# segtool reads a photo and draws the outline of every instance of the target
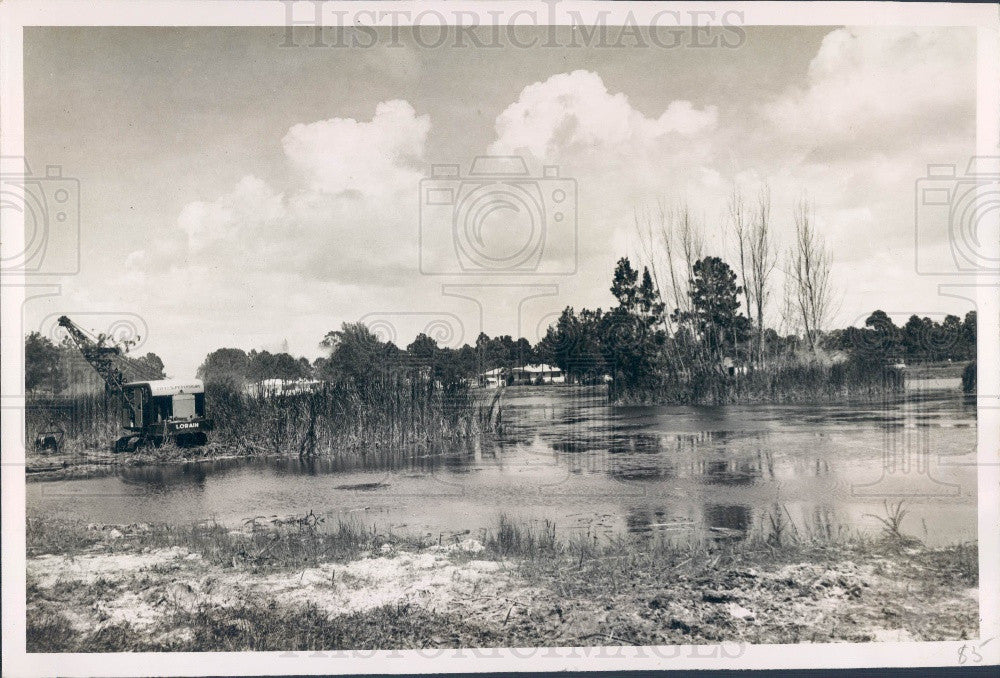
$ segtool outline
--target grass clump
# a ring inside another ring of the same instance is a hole
[[[518,523],[514,521],[505,514],[500,514],[497,521],[497,527],[493,530],[484,530],[483,537],[483,543],[485,547],[495,554],[501,557],[517,556],[522,557],[533,557],[557,554],[560,550],[556,537],[556,524],[546,519],[540,529]]]
[[[383,547],[420,549],[430,544],[421,538],[389,535],[349,517],[330,522],[312,512],[303,516],[247,520],[238,530],[213,522],[179,525],[159,524],[106,525],[100,526],[48,518],[29,518],[27,525],[27,552],[30,557],[44,554],[73,555],[99,548],[106,552],[122,553],[179,547],[201,555],[208,563],[227,568],[238,568],[256,572],[294,567],[308,567],[324,562],[342,562],[380,551]]]

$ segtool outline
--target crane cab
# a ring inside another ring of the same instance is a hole
[[[127,451],[145,440],[158,444],[172,436],[180,446],[205,444],[207,440],[206,432],[213,428],[212,420],[206,418],[204,384],[198,379],[187,380],[166,379],[162,380],[128,382],[122,386],[125,399],[122,410],[122,427],[132,433],[120,439],[116,444],[116,451]]]

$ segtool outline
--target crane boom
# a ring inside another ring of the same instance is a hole
[[[141,445],[150,444],[157,447],[170,437],[180,446],[200,446],[207,442],[207,432],[213,429],[213,421],[205,417],[204,386],[200,380],[185,381],[164,379],[161,374],[144,381],[127,382],[124,370],[143,372],[142,364],[127,358],[124,353],[139,340],[117,340],[104,334],[92,336],[65,316],[60,316],[57,322],[68,334],[85,359],[104,381],[106,393],[113,394],[119,398],[126,416],[121,423],[127,434],[118,439],[111,448],[116,452],[134,451]],[[37,444],[52,444],[47,440]],[[146,366],[147,373],[152,368]]]
[[[121,396],[123,402],[131,408],[131,404],[125,396],[123,387],[127,379],[115,363],[115,358],[122,356],[122,350],[116,345],[106,346],[104,335],[100,336],[95,340],[66,316],[60,316],[57,323],[65,329],[85,359],[94,369],[103,380],[107,391]]]

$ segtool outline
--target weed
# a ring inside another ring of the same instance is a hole
[[[873,514],[864,514],[868,517],[873,517],[882,524],[883,532],[888,539],[900,543],[907,543],[916,540],[912,537],[905,535],[901,532],[901,526],[903,521],[908,513],[908,510],[904,508],[904,501],[902,500],[893,505],[889,504],[888,500],[883,500],[885,516],[881,516]]]

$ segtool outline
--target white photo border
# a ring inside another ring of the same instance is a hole
[[[594,670],[824,668],[961,666],[961,647],[977,646],[982,665],[1000,663],[1000,462],[1000,397],[980,396],[978,403],[978,490],[981,638],[964,641],[764,645],[726,643],[714,646],[464,649],[410,651],[79,654],[59,653],[25,654],[25,499],[23,401],[23,392],[23,351],[8,348],[23,346],[20,319],[25,299],[44,292],[33,281],[15,277],[4,278],[0,292],[2,352],[0,430],[2,436],[3,674],[14,676],[54,675],[79,676],[267,674],[418,673]],[[587,21],[618,25],[629,12],[643,26],[660,11],[678,12],[688,26],[702,13],[739,12],[742,26],[768,25],[971,26],[978,28],[978,81],[977,154],[998,155],[1000,136],[1000,19],[993,4],[834,2],[675,3],[559,1],[337,2],[323,1],[322,20],[370,25],[377,13],[392,9],[397,25],[411,25],[416,19],[438,27],[442,24],[428,10],[437,7],[447,17],[479,17],[482,23],[501,21],[569,24],[570,11]],[[260,2],[169,0],[94,1],[58,0],[8,0],[0,4],[0,155],[24,156],[23,28],[27,26],[286,26],[290,2]],[[963,282],[978,301],[979,393],[1000,394],[1000,277],[983,274]],[[17,224],[4,224],[4,246],[17,251],[24,230]],[[293,4],[306,7],[318,4],[305,0]]]

